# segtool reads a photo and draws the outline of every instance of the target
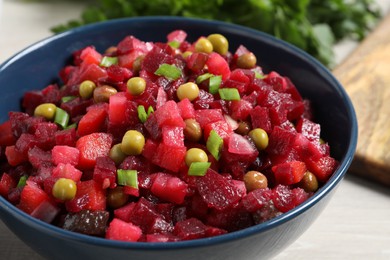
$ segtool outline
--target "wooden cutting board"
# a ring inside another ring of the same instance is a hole
[[[340,82],[345,88],[351,99],[354,105],[357,116],[359,128],[358,144],[355,157],[353,161],[349,172],[381,183],[390,187],[390,15],[387,15],[374,31],[367,37],[347,59],[334,69],[333,73]]]

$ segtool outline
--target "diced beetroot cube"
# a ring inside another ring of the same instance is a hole
[[[228,78],[234,81],[244,83],[246,85],[248,85],[249,84],[251,80],[247,73],[242,69],[236,69],[232,71],[230,77]]]
[[[131,196],[138,197],[139,197],[140,193],[138,188],[136,188],[129,186],[123,186],[123,193]]]
[[[151,187],[151,191],[154,195],[163,200],[177,204],[183,204],[184,200],[187,193],[187,187],[188,185],[177,177],[168,174],[162,173],[157,173],[155,178]]]
[[[168,42],[172,42],[175,41],[180,43],[184,41],[185,41],[186,37],[187,37],[187,33],[185,31],[181,30],[175,30],[173,31],[167,35],[167,38]]]
[[[113,64],[106,69],[108,78],[107,80],[110,82],[116,83],[117,84],[123,82],[127,82],[127,80],[133,76],[133,72],[129,69],[124,67],[118,66],[120,65]],[[127,88],[127,86],[125,90],[124,88],[124,92]]]
[[[202,89],[200,89],[198,98],[193,101],[194,107],[196,109],[209,109],[207,108],[214,109],[221,109],[221,102],[224,103],[221,101],[215,101],[218,103],[218,107],[213,107],[213,103],[215,106],[214,98],[213,94],[210,93]]]
[[[19,138],[16,143],[15,146],[16,150],[17,150],[26,157],[29,150],[35,146],[39,145],[38,144],[38,142],[33,134],[23,133]]]
[[[289,153],[291,150],[293,146],[295,139],[295,134],[290,131],[283,129],[279,127],[275,127],[269,135],[269,143],[266,149],[267,152],[271,155],[279,156],[280,157],[285,155]]]
[[[5,149],[5,155],[7,158],[8,163],[12,166],[16,166],[22,163],[27,161],[28,159],[27,155],[21,152],[17,149],[16,150],[15,145],[10,145],[12,146],[7,146]]]
[[[154,74],[157,69],[158,69],[160,65],[165,63],[168,64],[172,64],[174,63],[174,59],[171,55],[167,54],[165,50],[161,48],[161,46],[154,45],[153,49],[145,55],[145,56],[142,63],[142,69],[146,71]]]
[[[163,126],[162,129],[162,139],[163,143],[169,146],[176,147],[184,147],[184,136],[183,129],[182,127],[168,126]]]
[[[88,107],[92,104],[93,100],[91,99],[82,99],[79,97],[76,98],[70,101],[62,103],[60,107],[66,111],[70,116],[72,118],[85,114],[86,112],[87,107]]]
[[[125,92],[118,92],[117,94],[110,96],[109,102],[108,115],[109,120],[111,124],[117,125],[124,124],[126,121],[126,115],[127,103],[128,101]]]
[[[253,108],[252,104],[250,102],[243,99],[242,99],[238,101],[232,101],[229,108],[231,117],[236,120],[240,120],[245,121],[247,120]]]
[[[52,148],[55,144],[55,134],[58,130],[58,126],[54,123],[50,122],[42,122],[36,124],[36,129],[35,127],[34,135],[39,147],[46,150],[52,149]]]
[[[211,130],[213,130],[224,140],[229,138],[229,137],[233,132],[233,130],[229,124],[224,120],[223,121],[219,121],[213,122],[206,124],[203,128],[203,136],[205,140],[207,140],[210,134]]]
[[[96,51],[94,47],[90,46],[88,46],[81,51],[80,58],[81,59],[83,63],[90,64],[94,64],[99,65],[101,61],[102,57],[102,55]]]
[[[155,155],[155,153],[157,149],[159,144],[151,139],[150,138],[146,140],[142,153],[143,156],[147,159],[151,161],[152,161]]]
[[[230,232],[246,228],[253,225],[252,215],[240,204],[242,203],[237,203],[226,209],[220,210],[212,209],[208,215],[207,218],[206,224],[215,227],[225,230]]]
[[[186,152],[186,147],[171,146],[164,143],[160,143],[155,151],[155,153],[152,159],[152,162],[159,166],[163,168],[174,172],[178,172],[182,165],[183,164]]]
[[[10,190],[16,187],[17,183],[15,179],[11,177],[8,173],[3,173],[0,180],[0,195],[4,197],[8,197],[8,194]]]
[[[156,217],[152,223],[150,223],[148,230],[145,232],[150,234],[163,233],[167,233],[172,231],[173,229],[172,225],[166,221],[161,217]]]
[[[283,213],[288,211],[292,209],[296,206],[295,203],[295,195],[288,186],[282,185],[278,185],[271,191],[273,191],[273,195],[272,199],[276,208]]]
[[[270,119],[269,112],[268,108],[259,106],[256,106],[250,113],[251,117],[252,127],[255,128],[260,128],[262,129],[268,133],[270,133],[272,129],[271,121]]]
[[[247,193],[247,191],[244,181],[238,180],[234,180],[233,178],[232,182],[236,187],[239,193],[239,194],[241,197],[245,197]]]
[[[76,168],[75,169],[74,165],[67,163],[59,163],[53,170],[52,177],[57,178],[64,178],[71,179],[76,182],[80,181],[80,180],[82,176],[82,172]]]
[[[300,182],[304,175],[307,170],[306,167],[305,163],[300,161],[290,161],[292,162],[287,162],[279,164],[276,165],[272,167],[272,171],[274,172],[276,183],[285,185],[289,185],[294,184]]]
[[[16,140],[12,132],[11,123],[11,122],[12,121],[8,120],[1,124],[0,125],[0,146],[5,146],[14,145],[16,141]]]
[[[208,59],[208,55],[205,53],[199,52],[195,52],[187,58],[187,67],[191,70],[195,72],[200,72],[204,67],[205,66]]]
[[[79,167],[86,169],[91,169],[95,166],[97,158],[108,155],[112,145],[113,139],[112,135],[105,133],[93,133],[88,135],[80,137],[76,143],[76,147],[80,152],[79,163]]]
[[[142,50],[133,50],[127,53],[118,55],[118,65],[123,68],[132,69],[133,69],[133,65],[135,60],[142,55],[143,55],[146,53]]]
[[[117,218],[118,218],[126,222],[128,222],[130,221],[130,217],[132,213],[136,203],[135,202],[131,202],[119,208],[114,210],[114,217]]]
[[[20,202],[18,206],[20,209],[29,214],[31,214],[41,203],[50,201],[49,197],[44,190],[43,190],[35,183],[27,180],[26,185],[24,186],[20,196]]]
[[[337,168],[338,164],[337,160],[329,156],[324,156],[317,159],[318,158],[310,158],[305,161],[308,169],[310,171],[316,176],[319,181],[324,182],[329,179],[329,178]]]
[[[98,157],[96,160],[96,164],[94,168],[93,176],[93,180],[101,185],[103,189],[110,188],[115,188],[116,186],[116,166],[114,161],[107,156],[102,156],[104,157]]]
[[[157,123],[159,127],[166,126],[170,126],[185,127],[185,124],[182,117],[181,117],[179,108],[178,107],[176,102],[172,100],[168,101],[162,106],[154,112],[155,118],[156,116]]]
[[[129,53],[135,50],[147,51],[147,48],[146,43],[133,36],[127,36],[119,42],[117,46],[117,50],[118,54],[124,54]]]
[[[266,188],[267,189],[256,189],[248,193],[246,197],[243,198],[241,202],[244,208],[249,212],[254,212],[260,209],[270,201],[272,197],[272,192],[270,189]]]
[[[201,128],[204,128],[207,124],[219,121],[225,121],[225,119],[224,117],[221,109],[200,109],[195,111],[195,117],[196,121],[200,124]]]
[[[177,103],[181,115],[184,120],[186,119],[195,118],[195,110],[193,105],[189,99],[187,98],[184,99]]]
[[[35,169],[40,169],[38,168],[43,167],[46,165],[51,165],[52,163],[52,156],[50,151],[46,151],[36,146],[34,147],[28,151],[28,159],[31,164]]]
[[[206,233],[206,237],[212,237],[222,235],[227,233],[227,231],[223,229],[215,227],[209,226],[207,226]]]
[[[81,119],[78,124],[77,130],[78,136],[82,136],[94,133],[95,132],[100,132],[104,131],[104,126],[106,121],[107,115],[108,106],[105,102],[101,104],[97,105],[90,107],[89,107],[87,112]]]
[[[199,239],[207,236],[206,235],[207,226],[204,224],[199,220],[195,218],[190,218],[176,223],[174,229],[174,234],[181,238],[183,240]]]
[[[230,68],[228,62],[219,54],[214,52],[210,54],[206,64],[208,67],[209,73],[216,75],[221,75],[223,80],[226,80],[230,75]]]
[[[315,142],[319,142],[321,129],[320,125],[309,120],[305,118],[300,118],[297,123],[296,126],[298,133],[302,133],[308,140]]]
[[[264,80],[266,82],[272,86],[274,90],[278,91],[279,92],[285,92],[286,90],[288,85],[286,79],[278,74],[277,72],[273,71],[271,71]]]
[[[54,164],[57,165],[61,163],[65,164],[68,163],[75,166],[78,165],[80,152],[77,148],[71,146],[63,145],[58,145],[54,146],[51,152],[52,157],[53,161]]]
[[[70,128],[62,130],[56,132],[55,135],[55,141],[56,145],[62,145],[71,146],[75,146],[77,139],[76,129],[74,128]]]
[[[131,223],[125,222],[119,219],[115,218],[110,222],[110,223],[108,228],[106,232],[106,238],[112,240],[117,240],[121,241],[134,242],[138,241],[142,235],[142,230],[137,226]]]
[[[66,209],[70,212],[78,212],[84,209],[89,210],[105,210],[106,206],[106,197],[105,190],[98,183],[93,180],[89,180],[87,181],[82,181],[77,183],[77,192],[75,198],[65,203]]]
[[[309,194],[305,192],[305,190],[299,187],[297,188],[292,189],[293,194],[294,192],[295,200],[295,205],[297,206],[301,204],[309,198]]]
[[[196,179],[196,186],[199,193],[202,197],[209,207],[215,208],[221,210],[231,207],[233,205],[241,199],[240,193],[236,186],[232,182],[213,170],[209,168],[205,176],[200,177]]]
[[[153,226],[155,222],[156,223],[158,219],[162,217],[155,209],[153,204],[144,198],[142,196],[137,203],[136,201],[134,208],[133,208],[131,213],[129,216],[129,221],[140,227],[144,233],[148,232],[151,226]]]
[[[79,84],[85,80],[90,80],[96,82],[100,81],[98,80],[103,80],[107,78],[107,73],[105,69],[100,67],[99,65],[92,63],[93,64],[84,63],[80,65],[82,66],[76,68],[71,72],[67,85],[70,86]]]

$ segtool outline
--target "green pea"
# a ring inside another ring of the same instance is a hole
[[[256,189],[263,189],[268,187],[268,181],[266,176],[260,172],[256,171],[248,171],[244,176],[244,178],[243,178],[246,188],[248,191],[252,191]]]
[[[122,152],[126,154],[127,155],[138,155],[142,153],[143,148],[145,144],[145,139],[143,135],[139,132],[135,130],[128,130],[122,138],[121,147]]]
[[[250,69],[255,67],[257,63],[257,61],[256,57],[253,53],[249,52],[250,53],[246,53],[238,57],[237,61],[237,65],[239,68],[246,69]]]
[[[187,166],[189,166],[194,162],[206,162],[208,161],[208,157],[205,151],[199,148],[191,148],[186,152],[185,159]]]
[[[318,186],[318,181],[315,175],[309,171],[306,171],[302,179],[299,183],[299,187],[303,188],[306,192],[314,192],[318,190],[319,184]]]
[[[48,120],[53,120],[55,116],[56,110],[57,108],[55,104],[49,103],[44,103],[37,106],[34,111],[34,116],[39,116],[43,117]]]
[[[256,129],[251,130],[248,135],[252,139],[258,150],[265,150],[268,145],[269,140],[268,135],[263,129],[259,128],[254,128]]]
[[[213,51],[213,47],[212,43],[206,38],[202,37],[200,39],[199,38],[195,44],[195,49],[197,52],[201,52],[209,54],[210,53]]]
[[[143,78],[139,77],[132,77],[134,78],[130,78],[127,82],[127,89],[130,94],[133,95],[137,96],[142,94],[145,91],[146,87],[146,82]]]
[[[123,153],[122,149],[121,148],[121,143],[117,144],[116,144],[110,149],[109,156],[116,164],[120,164],[126,157],[127,155]]]
[[[102,86],[96,87],[93,92],[93,98],[96,103],[104,102],[108,102],[110,97],[111,96],[117,93],[117,90],[113,87],[108,85],[104,85]]]
[[[126,204],[127,200],[128,202],[129,195],[128,195],[123,192],[123,188],[122,186],[118,186],[113,189],[108,189],[107,192],[107,202],[108,206],[114,209],[118,208]]]
[[[183,99],[187,98],[191,101],[195,100],[199,95],[199,89],[198,85],[192,82],[188,82],[179,86],[176,93],[179,100],[183,100]]]
[[[59,178],[55,183],[52,190],[52,195],[56,198],[60,200],[69,200],[73,199],[76,195],[77,190],[77,186],[75,182],[71,179],[63,178]]]
[[[229,45],[228,41],[223,35],[219,34],[212,34],[207,37],[207,38],[211,43],[213,47],[213,51],[214,51],[222,55],[225,55],[228,51]]]
[[[199,123],[194,119],[188,119],[184,120],[186,125],[183,132],[185,137],[188,141],[197,142],[201,139],[202,135],[202,130]]]
[[[83,98],[87,99],[92,97],[95,87],[96,89],[96,85],[93,81],[87,80],[86,80],[82,82],[79,87],[79,95]]]

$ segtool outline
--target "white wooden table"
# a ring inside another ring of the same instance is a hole
[[[299,260],[326,259],[385,260],[390,260],[390,188],[369,182],[355,177],[351,174],[347,174],[325,211],[304,235],[274,259],[280,260],[291,259]],[[14,0],[0,0],[0,64],[12,55],[35,42],[51,35],[50,27],[78,17],[83,4],[73,1],[46,0],[33,2]],[[14,235],[9,230],[0,220],[0,259],[7,259],[11,260],[22,259],[38,260],[42,258],[35,253]],[[352,48],[354,44],[345,44],[337,47],[339,61]],[[379,3],[387,11],[390,5],[390,0],[383,0]]]

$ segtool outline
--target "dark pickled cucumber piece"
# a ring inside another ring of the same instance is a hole
[[[104,236],[108,221],[109,217],[109,212],[105,211],[97,211],[83,210],[77,213],[70,213],[66,215],[64,222],[63,228],[71,231],[89,235],[98,236]]]

